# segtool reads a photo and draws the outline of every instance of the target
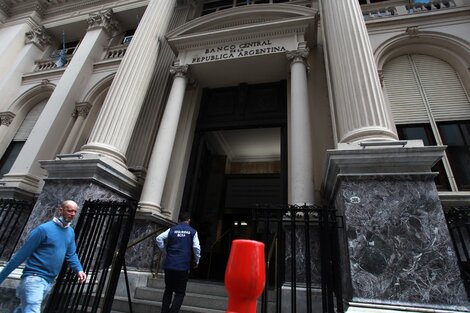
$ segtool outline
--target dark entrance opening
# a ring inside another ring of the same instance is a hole
[[[252,231],[252,210],[259,204],[281,205],[286,203],[286,154],[286,133],[287,105],[286,86],[284,82],[254,85],[243,84],[235,87],[204,90],[197,125],[183,198],[182,210],[190,210],[192,217],[192,224],[198,231],[202,252],[200,267],[192,273],[193,278],[219,281],[223,280],[231,243],[235,239],[250,238]]]

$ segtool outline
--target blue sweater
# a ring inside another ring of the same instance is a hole
[[[6,265],[4,269],[0,273],[0,284],[4,281],[11,272],[26,260],[26,264],[23,273],[22,277],[36,275],[41,277],[52,283],[59,273],[65,258],[71,268],[77,272],[83,271],[76,252],[75,236],[74,231],[71,227],[64,228],[52,221],[40,225],[33,230],[25,243]]]

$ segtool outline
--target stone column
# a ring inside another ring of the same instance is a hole
[[[85,153],[95,153],[107,156],[121,164],[126,165],[125,154],[150,82],[160,49],[160,42],[165,34],[177,0],[151,0],[122,61],[98,116],[96,124],[91,133],[89,141],[81,150]]]
[[[76,103],[75,110],[72,115],[76,119],[72,128],[63,147],[62,148],[61,153],[65,154],[75,152],[71,150],[74,148],[84,122],[89,113],[92,106],[89,102]]]
[[[26,190],[34,194],[40,188],[38,178],[44,175],[37,160],[48,160],[54,158],[55,154],[59,152],[59,144],[63,136],[63,132],[70,119],[70,115],[74,112],[76,96],[85,88],[88,77],[92,74],[94,62],[102,56],[103,48],[106,44],[110,35],[118,31],[110,10],[91,16],[89,20],[89,28],[80,45],[67,65],[57,85],[37,121],[28,139],[9,172],[1,179],[4,184],[1,188],[8,189],[16,188],[22,190]]]
[[[187,84],[187,79],[186,74],[188,70],[188,66],[182,66],[172,67],[170,71],[175,75],[172,87],[170,93],[160,125],[156,140],[153,148],[146,178],[143,188],[139,204],[139,208],[141,212],[147,212],[158,215],[163,214],[170,216],[170,212],[164,210],[161,205],[161,201],[167,174],[175,140],[181,111]]]
[[[324,32],[328,63],[331,75],[331,87],[333,93],[334,111],[338,143],[352,143],[367,140],[384,140],[388,141],[397,139],[396,129],[389,109],[386,104],[379,81],[377,69],[367,31],[358,1],[321,0],[322,27]]]
[[[38,25],[30,25],[27,21],[19,24],[7,26],[1,28],[0,37],[0,73],[3,73],[0,76],[0,84],[9,78],[3,74],[9,73],[17,62],[11,60],[16,60],[21,53],[25,46],[25,33],[29,32]],[[5,110],[9,108],[5,107],[8,103],[3,101],[0,104],[0,110]]]
[[[41,26],[25,33],[26,39],[23,48],[14,57],[9,59],[10,65],[9,69],[3,72],[0,78],[0,93],[2,96],[2,103],[7,105],[11,104],[17,91],[20,87],[22,82],[22,75],[25,73],[32,72],[34,67],[35,60],[40,58],[45,49],[53,42],[52,38],[44,27]]]
[[[298,50],[287,52],[287,57],[291,62],[291,77],[290,100],[289,143],[289,204],[314,204],[314,190],[313,173],[311,127],[307,85],[307,68],[306,59],[309,53],[308,48],[302,48]]]

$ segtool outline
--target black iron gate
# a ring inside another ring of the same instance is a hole
[[[343,227],[341,218],[336,216],[334,210],[324,207],[306,205],[302,206],[291,205],[287,207],[258,207],[253,212],[253,239],[264,242],[266,249],[266,287],[261,298],[261,313],[269,312],[284,313],[288,311],[293,312],[318,313],[344,313],[340,274],[339,247],[338,228]],[[315,291],[321,290],[321,300],[315,297]]]
[[[76,228],[77,252],[88,278],[87,283],[82,285],[78,283],[76,274],[64,265],[49,299],[45,312],[52,313],[99,312],[106,313],[110,312],[121,270],[124,263],[125,252],[134,220],[136,208],[135,204],[126,202],[114,202],[86,201],[82,208]]]
[[[470,300],[470,207],[456,207],[451,209],[445,214],[449,231],[454,247],[458,259],[458,263],[467,293]]]
[[[18,201],[11,199],[0,199],[0,259],[9,260],[11,257],[19,240],[33,208],[34,204],[26,201]]]

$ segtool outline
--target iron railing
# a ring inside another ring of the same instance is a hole
[[[457,259],[461,274],[469,299],[470,299],[470,207],[453,207],[445,213],[450,236],[456,253]]]
[[[14,252],[29,217],[34,206],[34,203],[23,201],[19,201],[11,199],[0,199],[0,259],[9,260]]]
[[[82,208],[76,228],[77,252],[88,277],[87,284],[79,284],[75,273],[68,269],[65,263],[58,278],[45,311],[49,313],[74,313],[85,312],[94,313],[99,312],[110,313],[121,270],[123,266],[127,281],[127,273],[124,261],[125,253],[133,224],[136,211],[136,204],[127,202],[116,202],[86,201]]]
[[[286,312],[286,306],[293,312],[313,313],[315,307],[321,306],[321,313],[344,313],[340,274],[339,246],[338,229],[342,227],[341,218],[335,215],[335,211],[326,207],[322,207],[307,205],[301,206],[291,205],[286,207],[259,207],[253,210],[253,239],[264,242],[266,249],[266,286],[261,298],[261,312]],[[315,301],[312,297],[314,290],[321,289],[322,301]],[[290,303],[283,306],[283,292],[290,292]],[[270,299],[275,299],[275,309],[269,309]]]

